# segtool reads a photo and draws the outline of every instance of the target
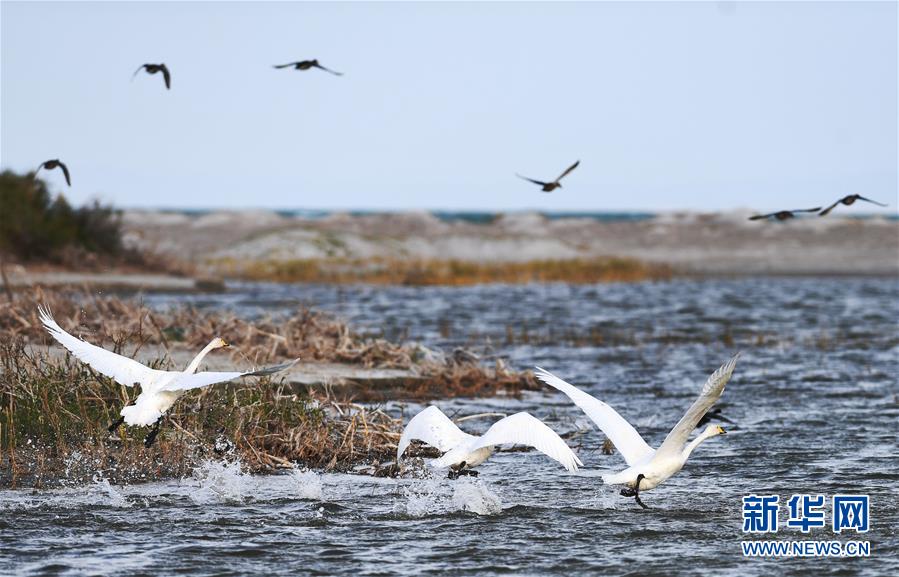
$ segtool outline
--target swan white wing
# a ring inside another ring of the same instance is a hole
[[[141,384],[142,388],[153,383],[168,372],[152,369],[134,360],[88,343],[68,333],[57,324],[49,310],[44,307],[39,307],[39,316],[42,323],[51,336],[77,358],[99,372],[113,379],[120,384],[129,387],[137,383]]]
[[[658,450],[657,455],[679,454],[682,450],[692,432],[702,417],[717,401],[723,393],[725,386],[731,377],[737,361],[739,357],[739,353],[715,371],[706,381],[699,396],[686,413],[670,432]]]
[[[576,471],[582,463],[561,437],[540,420],[525,412],[520,412],[500,420],[490,427],[486,433],[476,440],[471,450],[503,444],[514,444],[530,446],[536,449],[560,463],[569,471]]]
[[[653,453],[653,449],[648,445],[630,423],[629,423],[611,407],[605,403],[541,368],[537,367],[535,374],[537,378],[552,387],[566,394],[605,434],[624,458],[628,465],[634,465]]]
[[[271,375],[287,369],[296,364],[299,359],[290,362],[246,372],[214,372],[208,371],[191,374],[185,373],[178,373],[161,387],[159,391],[184,391],[208,386],[219,383],[227,382],[238,378]]]
[[[397,460],[399,461],[402,455],[412,440],[419,440],[438,449],[442,452],[447,452],[465,441],[469,441],[475,437],[460,430],[437,406],[429,406],[414,416],[403,430],[397,449]]]

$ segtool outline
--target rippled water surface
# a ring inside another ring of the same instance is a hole
[[[416,288],[237,285],[227,295],[147,296],[152,307],[190,300],[197,306],[232,310],[244,315],[285,314],[301,303],[334,312],[365,332],[409,339],[446,351],[465,344],[484,356],[499,355],[519,370],[539,364],[607,401],[633,423],[652,446],[658,444],[692,401],[706,376],[738,349],[743,355],[720,404],[730,434],[710,440],[697,449],[683,471],[643,497],[651,509],[644,511],[599,480],[600,470],[624,468],[621,457],[599,452],[604,437],[565,398],[548,390],[517,399],[461,400],[436,403],[449,412],[530,411],[561,433],[585,430],[571,441],[587,468],[571,475],[536,452],[500,452],[483,465],[478,479],[381,479],[298,471],[276,476],[244,476],[238,464],[209,462],[187,479],[115,488],[100,479],[90,486],[47,492],[0,491],[0,574],[228,575],[261,572],[272,574],[498,574],[765,575],[786,572],[811,575],[899,575],[899,448],[899,326],[899,285],[895,279],[754,279],[584,286],[552,285]],[[804,535],[782,528],[777,539],[862,539],[871,541],[871,558],[834,560],[748,560],[741,558],[741,496],[751,493],[779,494],[783,502],[794,493],[870,493],[872,526],[869,534],[833,536],[829,527]],[[463,425],[472,431],[485,429],[490,420],[472,420]]]

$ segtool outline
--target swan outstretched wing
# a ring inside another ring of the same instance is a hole
[[[652,454],[653,450],[642,438],[632,425],[628,422],[611,407],[605,403],[541,368],[537,367],[534,375],[543,382],[564,393],[601,429],[625,459],[628,465],[633,465]]]
[[[731,377],[739,356],[738,352],[734,357],[715,371],[706,381],[699,396],[686,413],[670,432],[657,451],[657,455],[680,454],[690,435],[702,417],[714,404],[721,396],[727,383]]]
[[[418,440],[434,447],[443,452],[449,451],[463,442],[475,438],[459,429],[437,406],[429,406],[413,417],[403,430],[397,449],[397,460],[399,461],[402,455],[412,440]]]
[[[513,444],[524,445],[532,447],[560,463],[569,471],[575,471],[583,464],[561,437],[540,420],[525,412],[520,412],[495,422],[475,443],[471,450],[503,444]]]
[[[245,372],[216,372],[208,371],[191,374],[179,373],[161,387],[159,391],[184,391],[208,386],[219,383],[227,382],[238,378],[258,376],[268,376],[285,370],[295,365],[300,359],[296,359],[290,362]]]
[[[136,382],[143,387],[159,379],[165,372],[150,368],[134,360],[88,343],[68,333],[58,325],[47,308],[40,306],[39,311],[39,316],[42,323],[51,336],[77,358],[99,372],[113,379],[120,384],[126,386],[133,386]]]

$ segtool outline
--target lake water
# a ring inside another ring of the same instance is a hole
[[[48,492],[0,491],[0,574],[235,575],[254,572],[275,575],[507,574],[698,575],[899,575],[899,384],[899,282],[895,279],[756,279],[580,286],[559,284],[454,288],[348,287],[241,284],[222,295],[151,295],[144,300],[156,308],[180,301],[246,315],[286,314],[301,303],[334,312],[364,332],[411,339],[445,351],[466,344],[484,356],[501,355],[517,370],[540,365],[607,401],[634,424],[652,446],[657,446],[697,395],[706,377],[738,349],[743,355],[720,403],[729,433],[700,445],[681,473],[642,497],[649,511],[600,482],[599,471],[623,469],[621,456],[600,453],[603,437],[568,399],[548,389],[516,399],[465,399],[435,403],[449,413],[530,411],[560,433],[585,430],[570,442],[587,466],[573,475],[536,452],[500,452],[481,467],[478,479],[385,479],[295,471],[275,476],[245,476],[236,463],[208,462],[186,479],[114,488],[100,478],[90,485]],[[783,527],[775,539],[864,540],[872,543],[869,559],[743,559],[740,548],[742,521],[741,497],[751,493],[780,495],[782,504],[794,493],[824,494],[858,493],[871,495],[871,531],[833,535],[829,525],[807,534]],[[463,423],[472,432],[486,429],[490,418]]]

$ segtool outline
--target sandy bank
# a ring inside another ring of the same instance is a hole
[[[748,222],[749,210],[715,214],[672,213],[637,221],[600,221],[589,218],[548,219],[536,213],[503,214],[489,224],[440,220],[428,213],[378,214],[355,216],[340,214],[317,220],[287,217],[266,211],[219,212],[196,217],[139,211],[126,214],[126,226],[130,240],[141,247],[189,259],[207,273],[217,273],[214,262],[240,262],[330,260],[453,260],[483,263],[606,258],[628,258],[648,263],[669,265],[681,273],[725,275],[798,274],[899,275],[899,221],[882,217],[856,218],[837,214],[822,219],[816,216],[781,222]]]

